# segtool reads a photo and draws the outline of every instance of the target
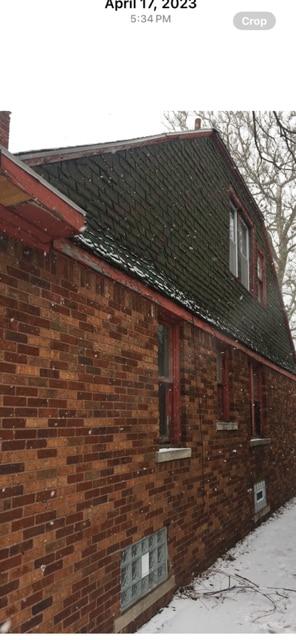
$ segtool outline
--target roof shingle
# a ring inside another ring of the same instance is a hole
[[[24,154],[23,159],[33,164],[37,172],[86,211],[86,230],[75,239],[77,243],[177,302],[225,333],[284,368],[295,372],[293,346],[277,285],[261,214],[217,133],[213,131],[182,135],[163,136],[145,143],[139,141],[118,145],[88,150],[56,150],[54,154]],[[255,229],[256,241],[266,254],[267,284],[267,304],[266,308],[230,274],[229,266],[229,188],[231,184],[251,218]]]

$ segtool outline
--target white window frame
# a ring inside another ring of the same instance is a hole
[[[237,238],[237,210],[233,202],[230,200],[230,227],[229,231],[230,253],[230,269],[233,274],[237,277],[238,273],[238,261]]]
[[[231,199],[230,204],[230,215],[229,222],[230,226],[229,233],[229,252],[230,250],[229,263],[230,271],[235,275],[246,289],[250,291],[250,229],[239,209]],[[245,252],[240,238],[246,233],[246,245]]]

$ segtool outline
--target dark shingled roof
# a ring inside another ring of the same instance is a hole
[[[32,165],[37,172],[87,212],[85,231],[74,240],[84,248],[119,268],[175,301],[226,334],[289,371],[296,373],[293,345],[276,279],[262,216],[217,132],[202,130],[185,134],[170,134],[119,143],[20,154],[23,161]],[[231,184],[254,224],[256,241],[266,255],[267,289],[267,304],[266,308],[231,275],[229,267],[229,188]]]

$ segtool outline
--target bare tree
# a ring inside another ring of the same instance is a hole
[[[263,112],[199,111],[164,112],[164,124],[170,130],[182,130],[194,128],[195,117],[201,117],[203,127],[216,128],[219,132],[264,216],[266,227],[270,235],[275,265],[292,334],[296,341],[296,176],[296,112]]]

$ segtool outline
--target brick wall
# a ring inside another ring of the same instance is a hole
[[[42,255],[2,238],[0,250],[0,340],[1,362],[0,367],[1,469],[0,623],[9,620],[12,633],[113,633],[115,619],[120,618],[120,556],[123,548],[163,526],[167,527],[170,564],[169,577],[174,575],[177,586],[189,582],[193,574],[205,568],[254,526],[253,484],[265,478],[269,504],[273,510],[296,493],[295,468],[295,383],[275,372],[265,369],[265,407],[266,435],[271,437],[271,445],[250,448],[250,437],[247,357],[237,349],[231,351],[231,420],[238,422],[238,431],[217,432],[216,345],[214,337],[181,320],[181,385],[182,445],[192,447],[192,457],[163,463],[155,463],[155,453],[158,449],[157,306],[136,293],[59,254]],[[171,592],[122,630],[131,633],[169,599]]]
[[[8,149],[9,143],[10,118],[11,112],[7,111],[0,111],[0,145],[1,145]]]

